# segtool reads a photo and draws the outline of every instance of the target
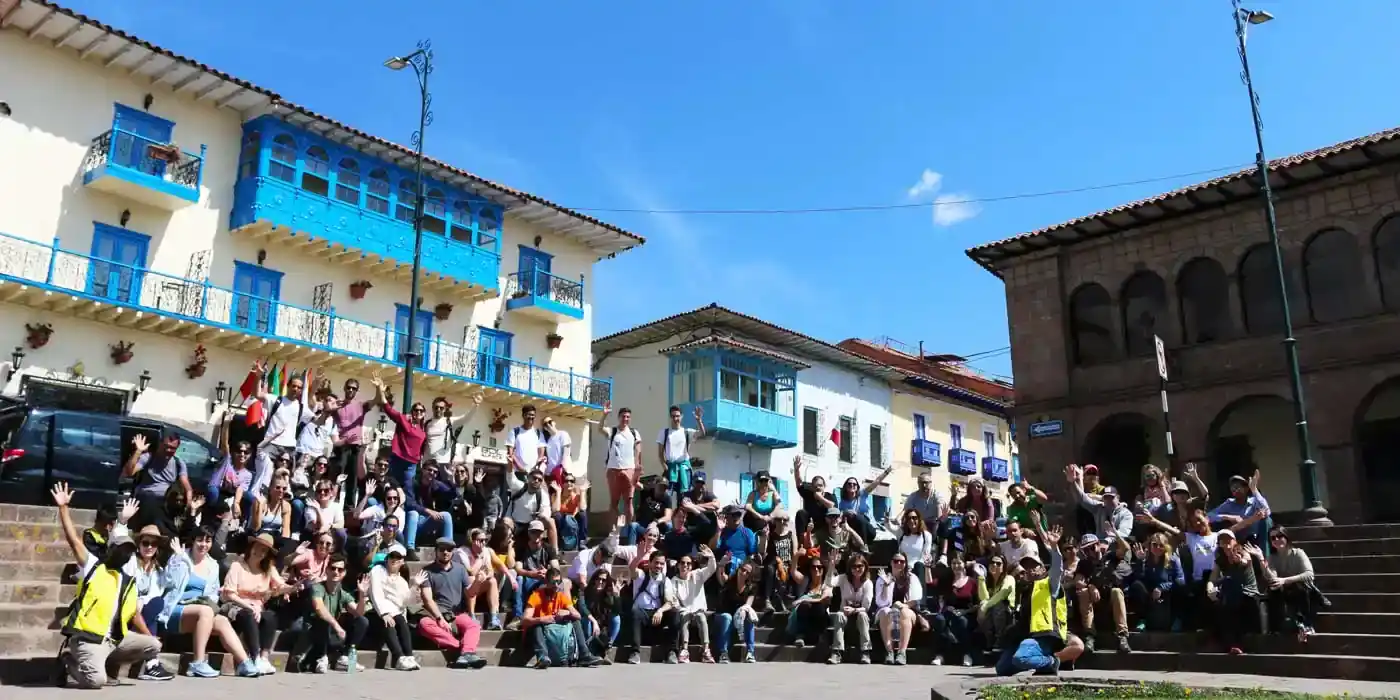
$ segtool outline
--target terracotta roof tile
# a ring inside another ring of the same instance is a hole
[[[800,359],[749,343],[743,342],[729,336],[715,334],[688,341],[659,350],[662,355],[678,352],[708,345],[719,345],[762,356],[782,362],[796,369],[807,369],[810,365]]]

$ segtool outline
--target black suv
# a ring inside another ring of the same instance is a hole
[[[186,463],[194,493],[201,493],[222,459],[220,451],[206,440],[180,427],[154,420],[108,413],[33,406],[11,397],[0,397],[0,502],[32,504],[50,503],[49,491],[56,482],[67,482],[74,491],[74,506],[89,509],[114,501],[132,488],[132,480],[121,478],[122,466],[132,453],[132,436],[143,433],[153,449],[158,449],[162,436],[174,433],[182,439],[177,454]]]

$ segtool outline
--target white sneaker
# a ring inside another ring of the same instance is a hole
[[[259,672],[264,675],[274,675],[277,671],[276,669],[267,658],[259,657],[256,663]]]
[[[944,661],[943,655],[939,654],[934,656],[930,665],[939,666],[943,665]]]
[[[326,657],[322,656],[316,662],[313,672],[317,674],[326,674],[329,670],[329,663]]]
[[[404,671],[410,671],[415,670],[413,657],[405,656],[399,659],[395,666],[397,670]]]
[[[350,664],[348,656],[343,656],[336,661],[335,669],[338,671],[345,672],[349,670]],[[363,665],[356,663],[355,668],[356,672],[362,672],[366,670]]]

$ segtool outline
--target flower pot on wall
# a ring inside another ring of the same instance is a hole
[[[114,364],[121,365],[126,363],[134,358],[134,342],[120,341],[117,344],[110,346],[110,357]]]
[[[202,377],[206,372],[208,361],[206,348],[202,345],[198,345],[195,350],[193,362],[185,368],[187,376],[191,379]]]
[[[452,303],[440,303],[434,307],[434,314],[436,319],[440,321],[447,321],[453,309]]]
[[[550,349],[558,349],[561,345],[563,340],[563,336],[557,333],[549,333],[546,337],[547,347]]]
[[[36,349],[44,347],[50,341],[53,331],[53,327],[47,323],[41,323],[37,324],[26,324],[26,329],[27,333],[26,340],[31,349]]]
[[[363,299],[367,290],[373,287],[372,283],[366,280],[362,280],[354,282],[350,286],[350,291],[351,299],[356,300]]]

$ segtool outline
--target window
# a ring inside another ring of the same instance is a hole
[[[513,334],[488,327],[478,327],[478,380],[491,385],[509,387],[511,378],[511,361]]]
[[[842,462],[849,463],[853,462],[853,422],[851,418],[845,417],[840,417],[838,422],[839,446],[838,460]]]
[[[370,171],[365,206],[369,210],[388,216],[389,212],[389,206],[391,186],[386,172],[383,168]]]
[[[207,479],[221,460],[222,457],[211,452],[210,446],[190,432],[177,428],[173,431],[180,435],[181,443],[176,452],[176,456],[186,463],[191,481],[195,482]]]
[[[1278,292],[1277,271],[1272,247],[1268,244],[1259,244],[1249,249],[1241,259],[1238,272],[1240,294],[1245,328],[1252,335],[1279,333],[1283,331],[1283,313]],[[1290,300],[1293,300],[1294,286],[1289,284]]]
[[[883,468],[883,436],[881,427],[872,425],[870,428],[869,461],[872,468],[878,469]]]
[[[984,439],[984,448],[985,456],[995,458],[996,456],[997,434],[993,431],[984,431],[983,437]]]
[[[1400,216],[1392,216],[1384,221],[1377,230],[1373,239],[1373,252],[1377,268],[1377,275],[1380,286],[1382,301],[1386,310],[1400,310]]]
[[[361,181],[359,163],[351,158],[343,158],[338,165],[337,174],[336,199],[359,207]]]
[[[476,245],[487,250],[496,250],[499,237],[500,219],[497,213],[488,207],[482,207],[476,216],[477,228],[477,240]]]
[[[395,217],[400,220],[410,224],[414,223],[416,194],[417,188],[414,180],[405,178],[399,182],[398,200]]]
[[[235,261],[233,322],[235,326],[260,333],[270,334],[275,333],[277,303],[280,298],[280,283],[283,273],[257,265]]]
[[[1090,283],[1080,287],[1070,297],[1070,317],[1072,348],[1075,364],[1084,365],[1111,361],[1117,353],[1112,331],[1112,301],[1107,291],[1102,286]]]
[[[1151,271],[1140,271],[1128,278],[1124,283],[1121,294],[1122,304],[1122,318],[1127,356],[1151,356],[1155,354],[1154,336],[1164,331],[1164,326],[1159,324],[1166,318],[1166,287],[1161,277]]]
[[[819,414],[818,409],[811,407],[803,407],[802,437],[803,453],[810,455],[817,455],[819,451],[820,440],[819,431]]]
[[[1219,262],[1210,258],[1197,258],[1183,266],[1177,278],[1177,282],[1183,342],[1187,344],[1210,342],[1227,337],[1231,326],[1229,310],[1229,283],[1225,271]]]
[[[146,260],[150,241],[149,237],[126,229],[102,224],[95,224],[91,249],[91,261],[88,271],[88,292],[125,304],[141,304]]]
[[[720,379],[722,399],[789,416],[793,415],[794,408],[792,390],[795,385],[795,379],[790,370],[784,370],[775,365],[744,356],[734,355],[721,355]]]
[[[433,351],[432,345],[434,316],[432,312],[419,308],[414,319],[413,339],[411,343],[408,335],[409,309],[406,305],[397,304],[395,319],[395,343],[397,350],[396,357],[398,361],[403,362],[410,351],[417,356],[416,365],[427,370],[436,364],[431,362]]]
[[[297,149],[295,141],[290,135],[280,134],[274,139],[270,154],[269,175],[289,183],[294,183],[296,179],[296,153]]]
[[[453,202],[451,223],[448,235],[453,240],[470,245],[474,244],[474,236],[472,227],[473,215],[468,200],[457,200]]]
[[[949,426],[950,443],[952,449],[962,449],[962,435],[963,431],[961,425],[954,423]]]
[[[446,207],[445,198],[441,190],[433,189],[427,192],[424,202],[424,213],[423,230],[440,235],[446,235]]]
[[[1330,322],[1352,318],[1365,314],[1369,307],[1362,268],[1361,253],[1354,236],[1342,229],[1329,229],[1318,233],[1307,243],[1303,253],[1303,272],[1309,307],[1313,319],[1320,323]]]
[[[244,135],[240,154],[239,179],[256,176],[258,170],[258,163],[260,156],[260,145],[261,137],[259,132],[255,131]]]
[[[707,402],[713,399],[713,363],[709,356],[701,357],[676,357],[671,360],[671,403],[679,404]]]
[[[914,430],[914,438],[920,440],[926,440],[926,417],[920,414],[913,414]]]
[[[300,188],[311,193],[323,196],[329,196],[329,157],[325,149],[319,146],[311,146],[306,152]]]

